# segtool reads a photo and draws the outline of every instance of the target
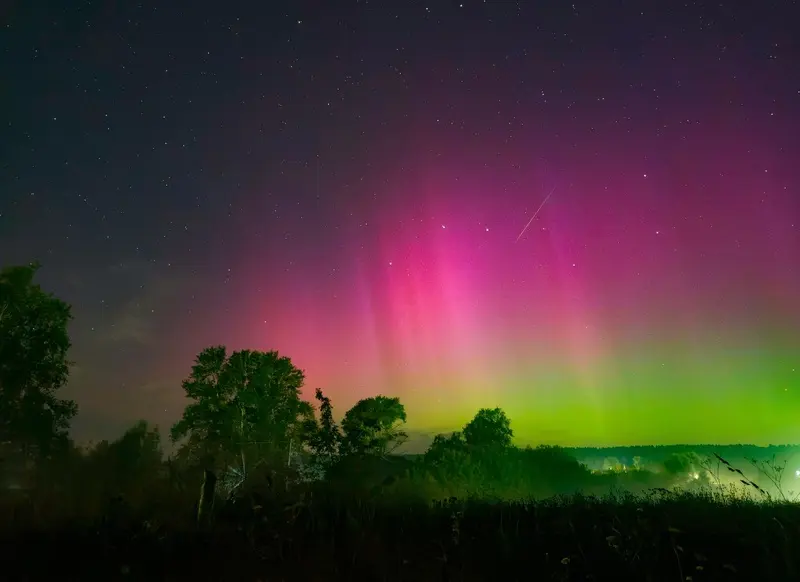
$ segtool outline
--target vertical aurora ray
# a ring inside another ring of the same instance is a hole
[[[574,233],[569,241],[563,232],[561,227],[551,230],[550,242],[555,256],[555,268],[557,283],[556,292],[553,301],[559,305],[559,320],[557,324],[562,330],[562,340],[565,344],[563,348],[569,367],[572,371],[576,390],[580,390],[582,402],[588,403],[591,412],[591,422],[595,431],[604,432],[605,423],[602,387],[604,383],[602,377],[603,345],[598,333],[589,295],[581,279],[580,253],[573,253],[570,258],[564,250],[582,237]]]
[[[458,410],[465,414],[486,402],[491,383],[486,383],[489,362],[476,356],[484,346],[481,341],[482,313],[486,308],[479,292],[478,281],[482,269],[466,238],[473,236],[453,214],[425,200],[421,210],[403,209],[393,216],[393,224],[379,231],[377,251],[370,255],[371,264],[361,270],[360,281],[361,295],[369,306],[370,336],[381,345],[381,359],[388,385],[403,379],[409,412],[422,423],[433,422],[444,413]],[[444,221],[443,215],[452,218],[449,224]]]

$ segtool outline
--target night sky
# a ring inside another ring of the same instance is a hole
[[[500,406],[509,414],[520,443],[580,445],[716,442],[800,442],[800,50],[792,33],[799,12],[787,2],[690,3],[641,1],[579,2],[381,1],[15,2],[3,18],[0,165],[0,265],[42,261],[39,283],[73,305],[74,372],[66,393],[81,406],[73,431],[79,440],[115,437],[140,417],[168,428],[186,404],[180,385],[198,352],[209,345],[281,351],[307,372],[306,397],[320,385],[341,414],[360,398],[381,393],[402,398],[414,435],[457,429],[481,407]]]

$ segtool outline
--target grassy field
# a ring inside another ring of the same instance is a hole
[[[310,501],[256,505],[249,503],[221,510],[210,530],[204,532],[173,526],[168,528],[120,514],[92,523],[66,525],[57,530],[16,532],[2,545],[3,580],[320,580],[424,581],[429,580],[574,580],[699,581],[703,580],[800,581],[800,504],[766,502],[708,493],[676,493],[656,490],[644,496],[620,495],[600,498],[575,495],[528,503],[447,502],[434,505],[382,502],[340,504],[317,495]]]

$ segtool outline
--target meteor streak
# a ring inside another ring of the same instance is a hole
[[[518,236],[515,242],[518,242],[523,235],[527,230],[532,222],[536,217],[548,200],[555,190],[555,185],[549,193],[542,202],[528,222],[522,230]]]

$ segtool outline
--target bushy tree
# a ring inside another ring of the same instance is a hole
[[[67,359],[67,353],[71,345],[67,329],[71,317],[69,305],[42,289],[33,281],[39,264],[27,266],[8,267],[0,271],[0,442],[7,453],[19,453],[26,457],[49,454],[54,446],[65,444],[70,422],[78,410],[73,401],[58,398],[57,393],[67,382],[70,363]]]
[[[462,431],[448,435],[437,435],[422,459],[425,468],[438,484],[444,497],[455,496],[514,499],[531,496],[543,496],[566,492],[585,483],[591,473],[563,448],[544,446],[521,449],[511,444],[512,432],[509,419],[501,409],[481,409]]]
[[[499,408],[489,409],[485,408],[480,410],[476,415],[463,429],[463,435],[467,444],[476,447],[498,447],[505,448],[511,445],[513,433],[510,425],[510,421],[503,410]]]
[[[456,496],[476,491],[480,488],[481,470],[478,460],[464,439],[462,432],[455,432],[449,435],[437,435],[424,455],[422,461],[426,469],[445,491],[445,497]]]
[[[289,358],[280,356],[276,351],[264,352],[245,350],[233,352],[229,357],[224,346],[209,347],[198,355],[190,375],[183,383],[183,389],[191,402],[186,408],[181,419],[171,428],[172,441],[183,441],[183,446],[189,449],[195,461],[231,474],[230,478],[238,483],[243,481],[253,465],[269,459],[276,465],[290,463],[293,450],[298,450],[307,421],[313,417],[313,407],[299,397],[304,380],[304,373],[292,364]]]
[[[466,442],[461,432],[455,432],[448,435],[440,434],[435,436],[433,441],[424,455],[425,462],[432,465],[446,463],[453,454],[458,453],[467,453],[468,451]]]
[[[378,396],[359,400],[345,415],[342,421],[343,437],[343,444],[347,453],[352,454],[385,455],[393,451],[405,441],[407,437],[406,433],[401,429],[406,420],[405,408],[398,398],[393,398],[382,396]]]
[[[495,495],[499,487],[503,485],[506,473],[511,465],[508,458],[512,448],[511,444],[512,432],[509,419],[501,409],[484,409],[478,411],[474,418],[465,425],[462,431],[447,436],[437,435],[423,458],[423,462],[439,483],[449,491],[455,490],[467,495]]]

